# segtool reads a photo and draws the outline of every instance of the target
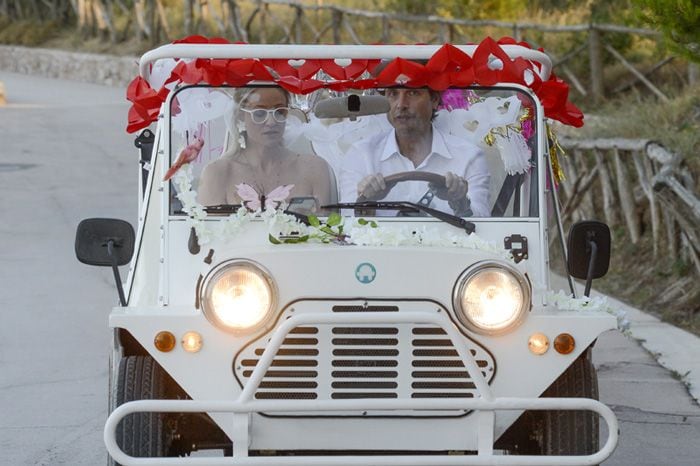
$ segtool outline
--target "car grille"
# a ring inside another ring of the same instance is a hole
[[[432,325],[403,324],[379,325],[324,325],[295,327],[286,337],[255,394],[255,399],[305,400],[328,399],[439,398],[471,398],[478,395],[471,377],[458,355],[454,345],[443,329]],[[235,359],[234,366],[236,377],[241,385],[245,385],[262,355],[272,330],[247,346]],[[371,306],[366,304],[329,306],[332,312],[397,312],[408,307],[413,311],[421,308],[420,302],[411,302],[398,305]],[[484,376],[490,382],[495,372],[493,356],[475,342],[463,337]],[[445,411],[428,413],[421,411],[422,415],[456,415]],[[304,308],[303,303],[296,303],[296,313]],[[381,415],[407,415],[393,412]],[[427,302],[433,309],[436,303]]]

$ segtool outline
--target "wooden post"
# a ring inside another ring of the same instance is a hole
[[[380,40],[380,42],[385,44],[389,42],[391,34],[391,30],[390,32],[391,26],[388,18],[385,14],[382,17],[382,34]]]
[[[239,8],[235,0],[225,0],[228,7],[229,19],[229,24],[232,34],[233,32],[234,39],[247,42],[248,38],[247,34],[241,23],[241,16]]]
[[[641,187],[648,200],[650,209],[650,220],[652,228],[653,246],[653,258],[658,257],[658,248],[659,238],[660,220],[657,203],[655,197],[654,192],[651,187],[650,179],[652,175],[650,168],[650,163],[645,153],[634,151],[631,154]]]
[[[605,47],[607,51],[611,54],[625,67],[640,81],[650,90],[656,95],[664,102],[668,102],[670,100],[656,87],[640,72],[632,65],[618,52],[612,47],[608,44],[606,44]]]
[[[670,212],[664,209],[662,212],[664,220],[664,224],[666,228],[666,235],[669,257],[676,257],[678,252],[678,242],[676,224],[675,220],[673,216]]]
[[[174,37],[172,35],[170,27],[167,18],[167,14],[165,9],[162,3],[162,0],[156,0],[156,6],[159,20],[166,38],[168,41],[172,41]]]
[[[604,158],[598,149],[593,149],[593,153],[598,167],[599,167],[599,173],[602,187],[603,197],[603,209],[606,223],[611,226],[616,223],[616,217],[613,210],[614,198],[614,193],[612,187],[609,170]]]
[[[602,52],[600,37],[600,31],[592,24],[589,29],[589,35],[588,39],[589,45],[589,59],[591,82],[591,93],[594,101],[599,102],[603,99],[604,95],[603,75]]]
[[[134,12],[136,20],[136,34],[139,41],[144,39],[144,37],[151,37],[151,32],[150,27],[146,20],[145,15],[145,9],[144,0],[134,0]]]
[[[266,32],[267,24],[267,4],[262,2],[263,1],[258,0],[259,13],[260,17],[260,42],[263,44],[267,43],[267,30]]]
[[[294,36],[295,43],[299,44],[303,43],[303,17],[304,13],[302,8],[299,6],[295,6]]]
[[[592,194],[590,189],[587,189],[583,194],[580,211],[583,219],[592,218],[595,211]],[[586,154],[582,151],[574,151],[574,163],[578,166],[578,170],[581,175],[591,172],[595,167],[589,168],[587,164],[587,159]]]
[[[332,9],[332,21],[333,43],[336,44],[341,44],[341,31],[340,29],[342,25],[343,16],[343,12],[337,9]]]
[[[188,36],[192,34],[193,14],[194,0],[183,0],[184,20],[183,26],[185,35]]]
[[[631,242],[635,244],[639,241],[640,231],[636,214],[636,208],[634,200],[634,195],[631,189],[626,168],[622,162],[619,152],[617,148],[613,148],[613,159],[615,167],[617,187],[620,200],[620,204]]]

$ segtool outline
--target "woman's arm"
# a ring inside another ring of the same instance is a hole
[[[211,206],[225,204],[227,203],[226,196],[226,180],[228,176],[228,166],[221,160],[217,160],[207,165],[204,169],[200,178],[197,190],[199,203],[205,206]]]

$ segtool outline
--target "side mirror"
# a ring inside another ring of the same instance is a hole
[[[571,227],[568,240],[568,254],[567,267],[570,275],[576,278],[586,280],[586,289],[584,293],[587,297],[590,292],[590,285],[593,279],[603,277],[607,272],[609,267],[611,247],[611,237],[609,228],[604,222],[592,221],[579,221]]]
[[[80,262],[90,265],[100,266],[125,265],[129,263],[133,254],[135,241],[134,229],[128,222],[116,219],[107,219],[94,218],[81,221],[77,228],[75,246],[76,257]]]
[[[117,287],[120,303],[123,307],[127,305],[121,278],[119,274],[118,266],[128,264],[134,252],[135,236],[133,227],[126,221],[115,219],[102,219],[95,218],[82,220],[77,228],[75,244],[75,252],[79,261],[88,265],[105,266],[111,266]]]

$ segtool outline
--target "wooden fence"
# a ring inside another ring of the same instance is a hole
[[[648,140],[612,139],[582,140],[563,139],[559,142],[571,156],[561,157],[560,162],[567,179],[561,183],[560,195],[563,208],[562,216],[565,222],[596,218],[603,220],[613,228],[622,226],[625,240],[637,244],[645,234],[651,236],[654,259],[664,255],[671,258],[682,257],[692,264],[697,276],[686,278],[695,282],[700,274],[700,201],[697,196],[696,182],[683,166],[681,157],[656,142]]]
[[[56,19],[66,15],[72,7],[80,29],[86,36],[98,35],[117,43],[134,36],[153,45],[167,42],[183,35],[198,34],[223,36],[233,40],[263,43],[323,43],[328,44],[351,43],[462,43],[477,42],[486,35],[497,37],[508,35],[546,48],[559,72],[572,84],[572,88],[581,95],[597,101],[608,93],[613,94],[640,84],[663,101],[667,96],[652,81],[652,75],[675,59],[656,51],[660,37],[658,31],[607,24],[550,25],[490,20],[451,19],[434,16],[422,16],[343,8],[325,2],[305,3],[293,0],[181,0],[168,10],[163,0],[0,0],[0,14],[16,18],[37,15],[42,18]],[[651,55],[657,61],[652,65],[639,65],[615,46],[615,38],[625,36],[655,51]],[[629,73],[629,78],[606,87],[605,71],[613,64]],[[696,81],[697,67],[690,66],[687,80]]]

